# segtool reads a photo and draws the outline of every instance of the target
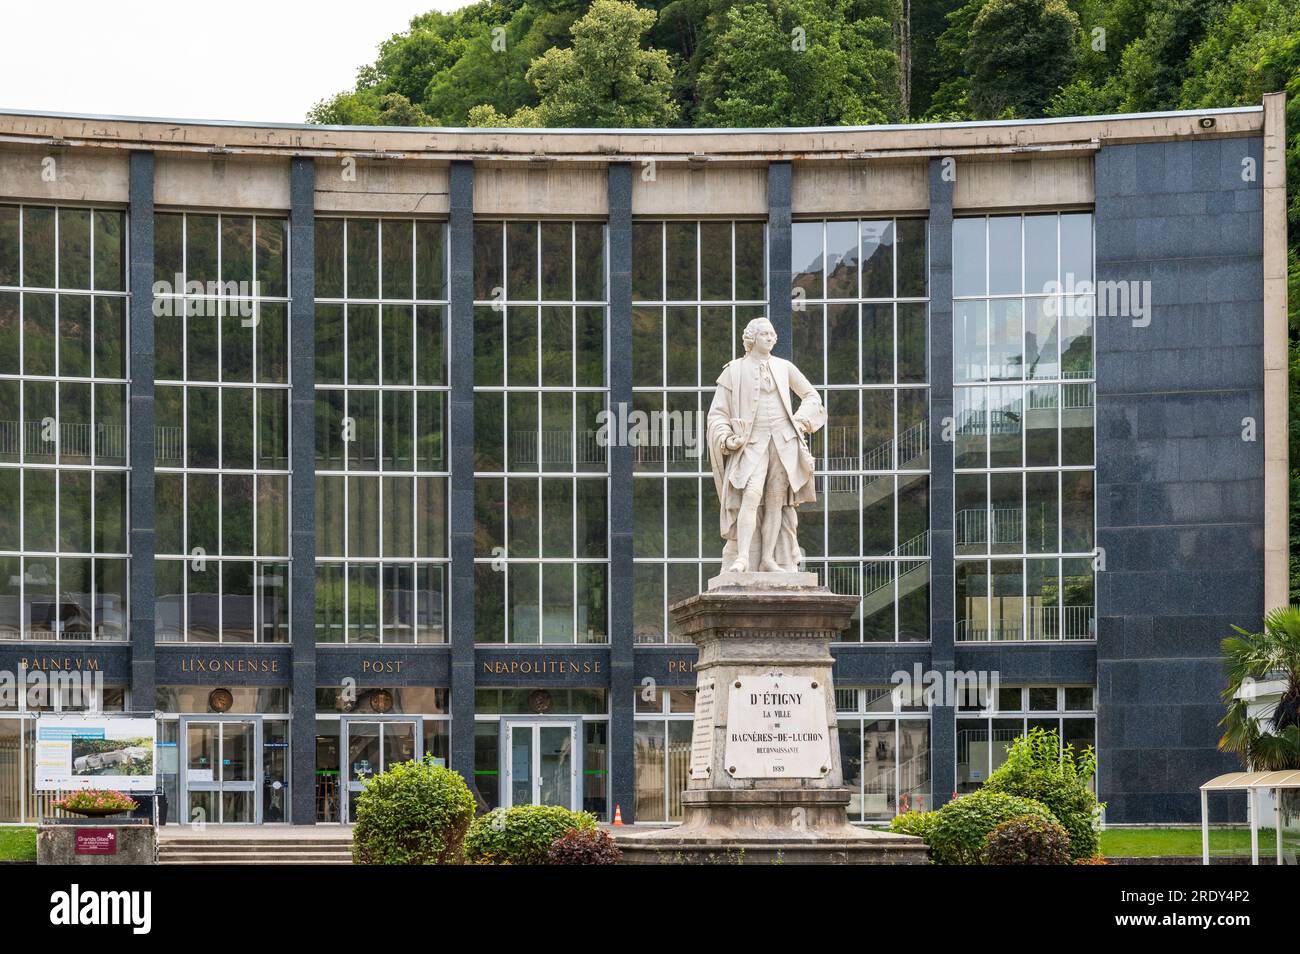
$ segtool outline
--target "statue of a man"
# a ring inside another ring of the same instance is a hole
[[[725,541],[722,566],[728,571],[795,572],[801,556],[797,541],[797,505],[815,501],[814,462],[804,437],[824,426],[826,416],[820,398],[808,380],[790,361],[771,355],[778,336],[767,318],[751,320],[742,334],[746,355],[727,364],[720,375],[707,420],[707,436],[715,487],[720,503],[720,532]],[[791,391],[801,400],[797,413],[791,405]]]

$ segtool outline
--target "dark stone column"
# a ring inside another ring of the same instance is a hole
[[[792,164],[788,161],[770,163],[768,167],[768,253],[769,317],[779,337],[774,353],[787,359],[792,357],[792,312],[791,297],[792,263],[791,209],[792,201]]]
[[[131,652],[131,708],[138,712],[152,712],[155,708],[155,371],[153,297],[154,263],[154,153],[140,151],[129,154],[129,319],[130,341],[129,427],[129,604]]]
[[[314,618],[315,550],[314,461],[315,378],[314,357],[314,214],[315,164],[311,158],[292,158],[290,169],[290,323],[291,565],[292,724],[291,734],[292,822],[296,825],[315,824],[315,723],[316,653]]]
[[[931,588],[931,667],[941,673],[954,669],[953,446],[946,436],[953,434],[952,236],[953,181],[944,179],[942,159],[932,159],[929,164],[930,186],[929,237],[930,352],[929,356],[931,485],[930,490]],[[955,788],[955,706],[935,706],[931,714],[932,797],[936,807],[946,802]]]
[[[633,595],[633,463],[631,446],[616,444],[608,448],[610,477],[609,523],[610,687],[611,694],[610,757],[612,805],[621,806],[624,822],[634,821],[634,654],[632,617]],[[624,414],[632,407],[632,302],[631,279],[632,236],[632,166],[626,163],[612,163],[608,166],[609,296],[609,400],[611,409]]]
[[[474,438],[473,207],[474,170],[472,161],[452,161],[450,169],[449,272],[450,406],[450,518],[451,574],[451,739],[450,763],[474,790],[475,591],[474,566]]]

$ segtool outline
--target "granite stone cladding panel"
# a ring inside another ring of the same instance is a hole
[[[1223,671],[1218,649],[1231,624],[1257,627],[1263,612],[1263,391],[1262,210],[1260,184],[1241,175],[1249,159],[1259,170],[1263,140],[1254,138],[1137,144],[1102,148],[1095,159],[1097,281],[1150,283],[1148,319],[1099,315],[1096,322],[1097,386],[1097,539],[1105,564],[1097,578],[1098,636],[1097,642],[1099,789],[1112,822],[1195,821],[1199,816],[1198,786],[1214,775],[1238,767],[1235,758],[1216,752]]]

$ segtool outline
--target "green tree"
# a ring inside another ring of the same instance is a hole
[[[567,43],[576,14],[573,10],[559,5],[550,6],[533,1],[527,4],[516,3],[514,11],[495,1],[476,5],[485,8],[479,18],[465,21],[456,49],[457,57],[451,65],[435,74],[427,84],[428,109],[446,125],[475,125],[469,118],[470,111],[477,106],[488,104],[503,114],[511,114],[524,107],[538,105],[537,91],[527,78],[529,66],[554,45]]]
[[[1130,112],[1171,108],[1179,100],[1181,87],[1189,75],[1188,61],[1195,45],[1202,39],[1211,20],[1227,0],[1157,0],[1147,16],[1144,34],[1125,47],[1121,55],[1122,110]]]
[[[1220,724],[1224,731],[1219,743],[1220,750],[1238,753],[1248,769],[1266,771],[1300,769],[1300,607],[1290,606],[1273,610],[1265,616],[1263,632],[1252,633],[1234,626],[1237,636],[1224,639],[1222,648],[1226,661],[1228,681],[1221,695],[1228,709]],[[1254,686],[1261,681],[1280,679],[1283,689],[1280,700],[1267,720],[1263,720],[1249,711],[1255,700]]]
[[[657,18],[655,13],[621,0],[595,0],[586,14],[572,25],[573,45],[565,50],[554,46],[533,62],[525,75],[540,96],[537,115],[545,126],[638,127],[668,126],[676,119],[679,109],[672,97],[672,71],[665,51],[641,48],[641,39]]]
[[[936,85],[929,106],[922,115],[928,121],[957,121],[971,119],[969,99],[969,79],[963,70],[953,68],[962,62],[970,43],[971,29],[983,6],[984,0],[968,0],[945,15],[946,27],[936,40],[936,58],[947,66]]]
[[[786,125],[805,126],[894,122],[902,116],[898,84],[898,57],[892,48],[891,23],[867,6],[842,0],[787,0],[783,2],[751,2],[729,9],[708,61],[701,67],[698,88],[700,125],[757,127]]]
[[[911,99],[907,109],[909,116],[925,116],[930,109],[940,85],[949,78],[954,63],[941,53],[938,40],[948,27],[948,15],[962,7],[962,0],[913,0],[911,21],[912,53]]]
[[[1025,117],[1042,117],[1055,93],[1070,80],[1078,54],[1079,19],[1063,0],[987,0],[971,25],[970,38],[964,61],[970,80],[969,101],[976,118]]]

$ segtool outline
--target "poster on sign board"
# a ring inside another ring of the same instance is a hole
[[[150,719],[87,715],[74,717],[43,716],[38,720],[35,750],[35,786],[37,791],[63,791],[92,788],[134,792],[153,792],[156,788],[155,761],[156,739],[156,722]]]

